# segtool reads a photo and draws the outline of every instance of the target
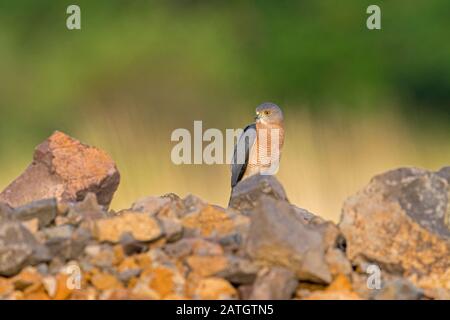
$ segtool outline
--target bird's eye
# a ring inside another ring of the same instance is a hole
[[[270,113],[270,112],[266,110],[265,112],[264,110],[264,115],[269,115]]]

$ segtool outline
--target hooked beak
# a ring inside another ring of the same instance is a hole
[[[260,113],[256,113],[258,114],[255,116],[255,121],[257,121],[261,119],[261,117]]]

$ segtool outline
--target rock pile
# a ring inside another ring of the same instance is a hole
[[[411,168],[397,169],[375,177],[366,187],[344,203],[340,224],[336,225],[290,203],[280,183],[272,176],[254,176],[239,183],[233,191],[228,209],[212,205],[192,195],[182,198],[174,194],[143,198],[126,209],[116,212],[108,208],[120,179],[117,168],[109,156],[101,150],[84,145],[58,131],[36,148],[33,162],[26,171],[0,194],[0,299],[406,299],[450,299],[450,167],[434,172]]]

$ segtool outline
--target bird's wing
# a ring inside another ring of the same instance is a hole
[[[246,170],[248,164],[250,151],[256,139],[256,124],[251,124],[246,127],[239,138],[237,143],[234,148],[234,152],[232,161],[231,166],[232,177],[231,178],[231,186],[233,187],[240,181]]]

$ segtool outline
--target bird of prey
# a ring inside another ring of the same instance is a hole
[[[231,184],[232,188],[240,181],[255,174],[273,174],[271,170],[275,166],[277,171],[281,152],[284,141],[284,133],[283,114],[280,108],[275,104],[267,102],[260,105],[256,108],[256,112],[255,123],[248,125],[244,130],[235,146],[231,166]]]

